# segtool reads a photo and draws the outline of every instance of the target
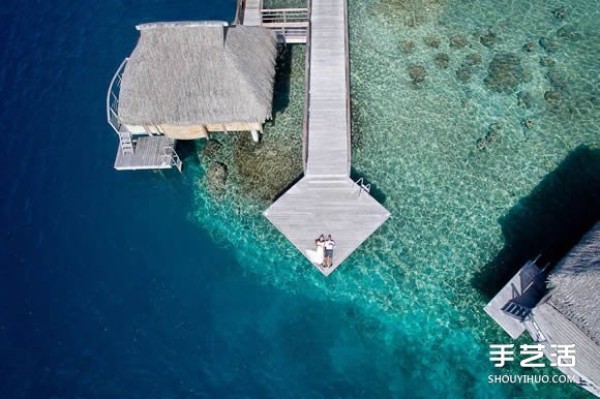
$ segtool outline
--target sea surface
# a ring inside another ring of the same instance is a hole
[[[511,342],[481,310],[485,303],[523,262],[541,253],[545,262],[555,262],[600,216],[600,8],[597,1],[483,1],[350,0],[354,175],[373,183],[373,194],[392,212],[392,218],[328,279],[319,274],[260,214],[272,200],[273,164],[293,175],[299,172],[299,139],[302,123],[304,56],[300,46],[285,54],[279,68],[274,121],[267,125],[263,147],[252,147],[245,138],[216,136],[222,145],[217,158],[228,165],[228,182],[217,190],[207,184],[206,173],[214,159],[206,156],[205,143],[183,145],[179,150],[185,161],[184,172],[114,172],[117,139],[106,122],[105,95],[112,74],[137,43],[137,23],[166,20],[233,19],[235,1],[209,0],[159,0],[53,1],[8,0],[0,11],[0,83],[3,99],[0,116],[4,128],[0,156],[0,398],[586,398],[591,396],[577,387],[551,384],[489,385],[488,375],[502,373],[556,375],[550,368],[524,372],[516,364],[498,372],[488,360],[489,344]],[[297,0],[271,0],[270,5],[297,6]]]

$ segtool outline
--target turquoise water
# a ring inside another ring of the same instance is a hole
[[[335,326],[335,343],[328,349],[329,359],[345,377],[387,382],[373,391],[374,396],[425,397],[587,397],[585,392],[572,387],[551,385],[489,386],[486,376],[495,372],[487,359],[488,344],[510,341],[481,310],[489,298],[525,260],[542,252],[547,260],[555,260],[599,217],[600,159],[598,57],[600,53],[597,2],[504,2],[368,0],[350,2],[350,22],[353,110],[353,164],[356,176],[365,176],[393,217],[328,279],[323,279],[260,214],[270,201],[249,201],[233,187],[216,201],[201,185],[196,191],[197,205],[196,219],[236,254],[247,273],[259,276],[265,285],[292,294],[323,302],[322,307],[348,306],[352,311],[351,324]],[[302,108],[292,105],[281,112],[265,139],[265,146],[294,147],[301,124],[294,116]],[[510,53],[508,73],[487,77],[494,58]],[[292,71],[291,102],[302,95],[301,68]],[[415,83],[409,70],[414,66],[424,67],[424,81]],[[564,20],[553,14],[564,6]],[[558,99],[545,94],[558,91]],[[541,37],[549,51],[539,44]],[[518,373],[518,366],[508,371]]]
[[[232,19],[235,3],[211,0],[56,2],[8,1],[0,15],[0,29],[7,40],[0,53],[0,83],[6,105],[0,109],[4,130],[0,181],[0,398],[134,398],[255,397],[434,398],[589,397],[579,389],[555,385],[489,386],[486,376],[494,371],[487,359],[487,345],[509,341],[480,310],[487,298],[522,261],[542,251],[549,258],[558,257],[600,214],[598,107],[593,97],[598,89],[597,7],[592,1],[565,3],[566,19],[561,24],[551,13],[560,3],[476,2],[350,1],[352,61],[354,166],[356,176],[365,176],[393,217],[327,280],[260,216],[274,193],[299,173],[304,59],[301,46],[281,58],[275,120],[266,127],[265,142],[256,146],[243,136],[220,136],[222,146],[211,158],[203,155],[205,143],[177,147],[185,161],[184,173],[119,173],[111,169],[118,141],[105,121],[105,94],[111,75],[138,40],[134,24],[159,20]],[[513,68],[525,81],[512,93],[490,91],[484,83],[489,63],[499,51],[517,53],[520,65]],[[542,96],[552,87],[539,60],[544,51],[536,44],[531,54],[520,52],[525,42],[554,34],[566,22],[578,28],[557,43],[553,80],[560,92],[549,106]],[[225,187],[207,189],[204,170],[215,161],[227,163],[229,176]],[[455,72],[471,52],[480,54],[482,64],[473,66],[469,83],[458,81]],[[482,46],[473,34],[489,27],[498,35],[493,49]],[[503,124],[485,150],[478,150],[476,144],[497,121]],[[408,70],[413,63],[426,69],[425,81],[413,85]],[[516,91],[526,90],[532,96],[530,109],[519,107]],[[449,48],[449,36],[463,35],[471,47]],[[440,52],[448,53],[448,69],[437,68],[433,58]],[[430,35],[441,39],[438,50],[423,43]],[[520,124],[527,117],[535,122],[528,130]]]

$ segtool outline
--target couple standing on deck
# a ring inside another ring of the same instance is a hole
[[[316,253],[315,262],[316,263],[323,267],[331,267],[332,265],[333,248],[334,248],[336,244],[329,233],[326,241],[323,234],[321,234],[318,239],[315,240],[316,249]]]

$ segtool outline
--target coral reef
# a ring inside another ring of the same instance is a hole
[[[519,84],[528,80],[528,75],[522,65],[520,60],[515,54],[509,53],[499,53],[494,56],[488,67],[488,73],[484,81],[488,88],[497,92],[504,93],[513,93]]]
[[[490,30],[488,30],[480,34],[479,39],[480,43],[486,47],[491,48],[496,42],[497,37],[495,33],[494,33]]]
[[[400,22],[404,23],[404,25],[412,28],[420,26],[429,21],[436,20],[438,16],[442,14],[446,6],[446,0],[379,0],[373,7],[372,12],[387,18],[394,18],[394,23],[398,23],[398,17],[401,17]]]
[[[252,199],[263,201],[270,201],[277,195],[283,191],[285,187],[302,173],[302,164],[300,148],[295,149],[278,140],[265,141],[258,145],[252,142],[247,135],[236,136],[233,167],[236,175],[236,184],[244,195]]]
[[[557,19],[562,21],[563,20],[566,18],[566,10],[564,6],[560,6],[552,11],[553,16]]]
[[[529,41],[523,45],[522,50],[526,52],[531,52],[535,51],[536,44],[532,41]]]
[[[478,150],[483,150],[487,148],[487,141],[483,138],[479,138],[476,142],[476,146]]]
[[[403,52],[409,54],[414,52],[416,47],[416,45],[414,41],[412,40],[405,40],[400,43],[400,46]]]
[[[549,90],[544,93],[544,98],[548,103],[553,104],[557,103],[561,98],[561,95],[559,91],[555,90]]]
[[[559,50],[559,44],[554,40],[547,37],[542,37],[538,40],[540,45],[546,52],[551,53],[553,53]]]
[[[521,125],[527,129],[531,129],[535,124],[535,123],[533,120],[529,119],[525,119],[521,121]]]
[[[557,37],[575,41],[582,38],[582,34],[578,32],[574,25],[565,25],[558,29],[557,33]]]
[[[540,58],[540,65],[541,65],[545,67],[551,67],[555,65],[556,64],[556,60],[554,58],[547,56],[543,56],[541,57]]]
[[[206,172],[205,179],[206,184],[207,188],[210,192],[214,194],[219,195],[223,194],[225,191],[228,174],[227,166],[221,162],[212,162],[209,166]]]
[[[494,122],[489,125],[487,132],[484,138],[479,138],[476,142],[476,148],[481,151],[486,149],[492,144],[499,140],[500,134],[500,130],[501,132],[503,125],[499,122]]]
[[[467,56],[465,59],[466,64],[471,66],[480,65],[482,61],[482,60],[481,56],[477,53],[472,53],[468,55]]]
[[[472,75],[472,72],[469,66],[463,65],[456,71],[456,75],[459,80],[463,82],[466,82],[471,79]]]
[[[549,81],[552,86],[557,90],[561,91],[566,89],[567,85],[566,78],[564,74],[558,71],[554,70],[549,70],[545,75],[545,76]]]
[[[449,38],[449,46],[452,48],[463,48],[467,46],[468,42],[464,35],[457,34],[453,35]]]
[[[203,149],[202,150],[202,156],[211,159],[215,158],[219,153],[221,150],[223,146],[219,141],[214,139],[209,139],[206,143]]]
[[[434,36],[428,36],[423,39],[423,40],[426,46],[433,48],[439,48],[441,41],[438,37]]]
[[[418,86],[425,81],[425,79],[427,75],[426,68],[421,65],[415,64],[411,64],[408,69],[408,72],[411,79],[414,85]]]
[[[450,60],[449,56],[445,53],[439,53],[435,55],[434,60],[436,65],[440,68],[444,69],[448,68],[450,61]]]
[[[524,91],[520,91],[517,95],[517,102],[520,107],[528,109],[531,108],[531,107],[533,103],[533,99],[532,95],[528,92]]]

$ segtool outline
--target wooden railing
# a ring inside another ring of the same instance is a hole
[[[272,27],[271,30],[276,33],[278,41],[281,43],[286,43],[290,44],[297,43],[306,43],[307,39],[307,35],[308,27]]]
[[[125,58],[119,67],[112,79],[110,83],[107,95],[107,120],[110,126],[114,129],[118,135],[121,129],[121,124],[118,118],[118,114],[119,96],[121,86],[122,76],[125,67],[128,61],[128,58]]]
[[[278,26],[288,26],[286,27],[302,26],[306,27],[308,24],[308,9],[304,8],[287,8],[285,9],[265,9],[261,10],[262,21],[262,25],[268,27],[271,25]]]
[[[311,49],[310,38],[311,34],[310,25],[307,29],[306,36],[305,61],[305,87],[304,89],[305,97],[303,115],[303,147],[302,151],[303,161],[303,171],[306,172],[306,167],[308,159],[308,122],[309,116],[310,94],[310,71]],[[312,4],[312,0],[307,0],[309,9],[311,10]],[[310,21],[310,10],[307,19]]]
[[[172,145],[173,146],[164,147],[162,156],[164,165],[171,164],[169,165],[174,166],[182,173],[182,161],[174,148],[175,144],[175,140]]]
[[[288,8],[286,9],[265,9],[261,10],[261,25],[270,29],[276,32],[278,37],[278,41],[284,43],[306,43],[306,39],[309,22],[309,13],[308,9],[300,8]]]
[[[234,25],[241,25],[243,24],[244,16],[245,0],[237,0],[237,5],[236,12],[234,20]]]
[[[346,53],[345,66],[346,90],[346,104],[347,130],[348,128],[347,141],[348,155],[347,164],[348,176],[351,172],[351,166],[352,142],[351,138],[352,132],[351,105],[351,92],[350,69],[350,47],[349,40],[348,17],[349,19],[348,10],[348,4],[347,0],[343,0],[344,8],[345,28],[344,37],[345,55]]]

